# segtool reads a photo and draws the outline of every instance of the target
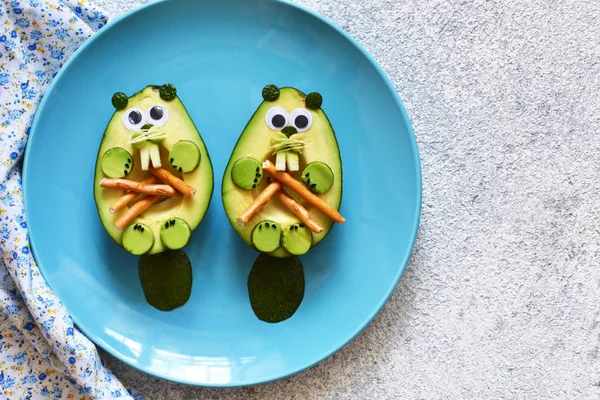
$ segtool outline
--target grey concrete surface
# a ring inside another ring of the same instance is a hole
[[[119,378],[158,399],[600,399],[600,262],[600,171],[600,2],[577,0],[457,0],[405,0],[397,1],[303,0],[299,1],[340,25],[376,57],[395,85],[414,124],[422,159],[424,195],[422,221],[413,258],[396,292],[375,321],[351,344],[314,368],[284,380],[256,387],[224,390],[186,387],[151,377],[106,357]],[[140,3],[136,1],[96,0],[114,16]]]

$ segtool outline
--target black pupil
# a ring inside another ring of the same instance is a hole
[[[150,117],[155,120],[160,120],[163,116],[164,113],[162,108],[159,106],[155,106],[151,108],[150,113]]]
[[[285,124],[285,120],[286,121],[284,116],[280,114],[276,114],[278,115],[273,116],[272,121],[273,126],[277,128],[283,128]]]
[[[135,110],[130,112],[128,118],[130,123],[134,125],[135,125],[139,124],[142,120],[142,116],[140,112]]]
[[[300,115],[295,118],[295,124],[297,128],[303,129],[307,127],[309,122],[307,117],[303,115]]]

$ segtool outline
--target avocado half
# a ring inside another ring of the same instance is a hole
[[[110,210],[111,206],[127,192],[121,189],[100,187],[100,182],[106,175],[102,167],[103,156],[110,149],[125,149],[132,157],[133,166],[128,165],[129,170],[123,171],[124,178],[138,182],[149,177],[150,173],[141,169],[140,150],[129,143],[137,133],[131,126],[126,126],[124,115],[134,109],[140,110],[143,121],[133,120],[139,126],[147,122],[152,122],[151,109],[156,106],[160,107],[167,116],[162,120],[161,130],[166,135],[158,144],[162,167],[196,189],[194,197],[178,196],[162,198],[133,220],[130,225],[142,224],[150,228],[154,237],[153,245],[146,254],[156,254],[168,249],[161,239],[161,227],[168,221],[185,221],[192,232],[200,223],[206,214],[213,192],[213,170],[211,161],[205,145],[197,129],[172,85],[168,84],[162,86],[150,85],[132,96],[128,97],[122,93],[117,93],[113,98],[113,104],[117,109],[108,123],[100,145],[96,162],[94,181],[94,197],[100,219],[106,231],[119,246],[123,247],[123,230],[119,230],[115,223],[129,208],[135,201],[113,214]],[[199,151],[199,162],[191,172],[182,173],[169,162],[169,154],[174,145],[182,141],[189,145],[191,141]]]
[[[274,107],[281,107],[291,116],[296,109],[312,114],[312,125],[302,133],[306,139],[306,146],[298,156],[299,171],[288,171],[297,181],[302,181],[302,173],[306,166],[314,161],[326,164],[333,174],[333,182],[326,192],[317,195],[328,204],[338,210],[341,204],[342,194],[342,164],[337,139],[326,113],[320,108],[322,97],[316,93],[312,93],[308,96],[293,87],[278,88],[273,85],[267,85],[263,91],[263,101],[253,115],[240,136],[234,148],[223,176],[222,187],[222,201],[227,216],[232,226],[242,240],[252,247],[256,248],[252,241],[252,233],[255,228],[266,221],[277,223],[283,233],[301,222],[275,195],[246,225],[235,220],[256,198],[268,184],[266,177],[261,177],[255,188],[244,189],[235,184],[232,174],[235,162],[243,158],[253,158],[262,164],[265,160],[269,160],[275,164],[276,158],[271,147],[273,138],[282,132],[286,133],[293,123],[289,121],[284,127],[276,128],[267,124],[266,117]],[[291,196],[305,208],[313,219],[323,227],[322,233],[310,232],[312,236],[311,248],[315,246],[327,236],[334,223],[331,219],[290,190],[284,189],[287,194]],[[265,253],[273,256],[282,258],[293,256],[281,245],[273,251]],[[313,101],[317,96],[318,102]]]

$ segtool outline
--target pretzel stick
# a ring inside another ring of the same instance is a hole
[[[158,178],[164,181],[173,187],[186,196],[192,198],[196,192],[196,189],[191,186],[187,184],[182,180],[178,178],[167,170],[163,168],[157,168],[157,169],[150,167],[148,171]]]
[[[119,230],[123,230],[127,226],[139,215],[152,205],[155,202],[161,197],[159,196],[147,196],[131,206],[116,222],[116,224]]]
[[[312,219],[308,213],[309,212],[290,196],[280,190],[277,194],[278,197],[285,206],[291,211],[312,231],[316,233],[321,233],[324,229],[317,222]]]
[[[138,197],[139,193],[133,192],[129,192],[124,195],[115,202],[109,209],[110,213],[115,213],[119,211],[127,205],[137,197]],[[157,178],[153,176],[149,176],[149,177],[143,180],[139,183],[143,185],[153,184],[157,182]]]
[[[274,181],[267,186],[257,197],[254,201],[237,219],[237,221],[245,225],[249,221],[258,213],[281,188],[281,183]]]
[[[268,172],[271,176],[279,181],[284,185],[290,188],[306,201],[315,207],[336,222],[341,223],[345,223],[345,218],[336,210],[320,198],[308,190],[302,183],[295,179],[289,174],[283,171],[276,171],[275,165],[274,165],[267,159],[262,166],[263,170]]]
[[[142,184],[134,181],[123,179],[115,179],[105,178],[100,181],[100,186],[106,188],[114,188],[132,191],[134,192],[147,194],[158,195],[175,196],[179,194],[174,188],[168,185],[160,184]]]

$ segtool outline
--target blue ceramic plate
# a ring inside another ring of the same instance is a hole
[[[139,8],[110,23],[78,50],[57,76],[39,108],[27,149],[24,174],[26,204],[34,253],[45,278],[72,315],[78,326],[96,343],[121,360],[148,373],[182,383],[207,386],[250,385],[285,377],[319,362],[345,345],[372,320],[395,288],[410,257],[419,222],[421,198],[420,164],[415,139],[408,117],[394,89],[372,58],[343,31],[309,10],[281,1],[251,0],[158,1]],[[323,93],[324,108],[337,134],[344,166],[344,191],[341,212],[348,221],[335,227],[325,241],[302,258],[306,276],[305,299],[293,317],[279,324],[262,323],[254,315],[248,299],[247,277],[257,254],[237,237],[225,216],[220,198],[222,173],[237,139],[261,100],[261,88],[268,83]],[[92,193],[95,157],[106,124],[114,110],[109,100],[116,90],[131,94],[150,84],[172,82],[207,144],[215,172],[215,190],[209,211],[186,250],[193,264],[193,290],[188,304],[171,312],[160,312],[146,303],[137,275],[137,258],[128,254],[111,240],[98,219]]]

